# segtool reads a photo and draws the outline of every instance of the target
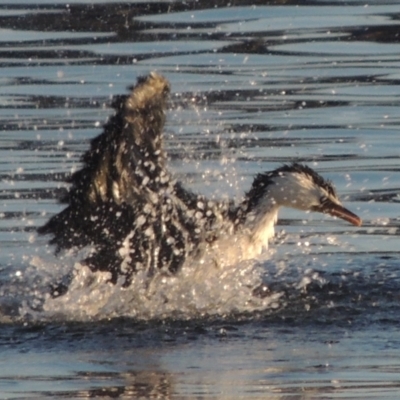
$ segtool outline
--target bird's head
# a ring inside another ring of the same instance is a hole
[[[248,211],[256,210],[258,207],[265,208],[271,207],[271,204],[277,207],[283,206],[308,211],[320,212],[329,214],[347,221],[356,226],[360,226],[362,222],[360,218],[342,205],[331,182],[326,180],[309,167],[298,163],[294,163],[289,165],[285,165],[273,171],[265,173],[259,174],[255,177],[251,190],[247,193],[248,207]]]

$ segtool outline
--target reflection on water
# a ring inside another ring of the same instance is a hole
[[[106,119],[113,96],[122,95],[138,76],[155,69],[167,76],[173,88],[166,135],[171,167],[189,186],[210,196],[240,196],[248,187],[254,174],[291,161],[306,162],[334,182],[344,202],[364,219],[363,227],[351,228],[321,215],[305,215],[289,210],[282,211],[271,260],[259,260],[268,289],[281,295],[272,308],[235,315],[219,315],[212,320],[140,322],[127,319],[89,323],[3,324],[1,385],[7,397],[64,397],[259,398],[397,397],[399,376],[398,294],[400,288],[398,259],[400,170],[399,155],[399,1],[327,1],[99,2],[27,0],[0,5],[0,115],[2,127],[0,138],[0,277],[1,311],[10,321],[24,308],[40,309],[49,279],[67,268],[68,260],[32,264],[32,259],[50,259],[51,250],[33,231],[61,207],[55,201],[65,190],[64,179],[79,166],[79,158]],[[238,301],[232,286],[220,291]]]
[[[221,323],[209,321],[205,324],[151,324],[146,327],[131,321],[115,320],[110,323],[68,326],[49,326],[39,329],[14,329],[24,340],[9,346],[4,356],[14,358],[2,374],[2,386],[12,398],[19,398],[28,393],[35,398],[52,397],[80,398],[94,396],[102,398],[257,398],[285,399],[291,397],[302,399],[312,398],[360,397],[374,399],[381,395],[394,398],[399,390],[399,341],[395,326],[383,331],[372,326],[366,332],[338,325],[325,324],[296,326],[290,323],[260,321],[242,324],[238,321]],[[14,352],[11,348],[28,351]],[[1,364],[6,366],[6,361],[2,358]]]

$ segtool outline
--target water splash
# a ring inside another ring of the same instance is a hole
[[[180,272],[172,276],[160,274],[150,277],[144,271],[139,271],[128,288],[124,287],[122,279],[115,284],[110,283],[110,274],[103,272],[92,272],[89,268],[78,263],[56,267],[51,263],[37,257],[31,260],[31,269],[36,267],[36,274],[41,274],[40,288],[36,284],[36,289],[24,297],[18,311],[19,319],[39,321],[85,321],[109,319],[122,316],[142,320],[174,318],[183,320],[213,316],[221,316],[258,311],[276,307],[282,292],[265,293],[261,296],[255,294],[255,289],[262,286],[263,269],[261,264],[253,260],[229,266],[217,266],[213,264],[195,263],[183,267]],[[51,295],[51,269],[53,270],[53,278],[60,279],[60,268],[68,272],[66,280],[70,280],[67,292],[57,297]]]

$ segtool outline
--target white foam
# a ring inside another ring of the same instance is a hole
[[[222,264],[218,266],[214,263],[196,263],[185,266],[175,275],[170,276],[157,274],[150,278],[144,271],[139,271],[133,278],[131,285],[125,289],[122,285],[123,281],[113,284],[109,282],[110,274],[103,272],[92,272],[89,268],[76,263],[73,268],[73,277],[66,294],[53,298],[47,293],[43,295],[43,305],[41,311],[33,311],[26,303],[20,308],[21,316],[27,315],[38,320],[75,320],[84,321],[106,319],[117,317],[130,317],[138,319],[159,319],[170,318],[189,319],[217,315],[222,316],[234,313],[252,312],[269,308],[275,308],[281,293],[273,293],[263,298],[255,297],[252,291],[262,283],[263,270],[257,261],[253,260],[229,266]],[[39,259],[35,257],[35,264],[41,269],[47,270],[46,263],[40,264]]]

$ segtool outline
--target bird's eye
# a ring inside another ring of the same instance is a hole
[[[320,203],[323,204],[328,201],[328,197],[326,196],[322,196],[320,199]]]

